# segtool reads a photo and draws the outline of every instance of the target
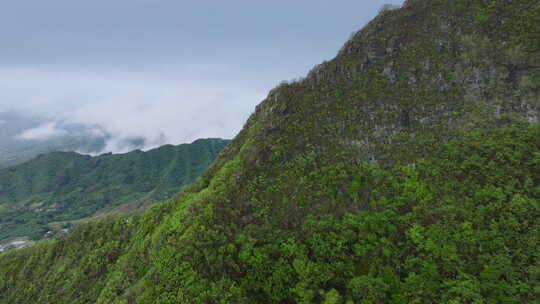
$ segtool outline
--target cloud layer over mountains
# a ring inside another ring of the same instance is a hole
[[[0,108],[46,119],[39,126],[23,131],[18,138],[25,140],[42,140],[67,134],[71,131],[65,127],[73,124],[85,126],[89,135],[100,136],[108,136],[106,151],[121,152],[128,148],[124,142],[137,138],[144,138],[144,148],[149,148],[168,143],[189,142],[202,137],[233,137],[253,110],[254,105],[264,97],[264,91],[248,86],[243,86],[225,81],[219,83],[210,81],[202,82],[185,79],[181,76],[163,78],[159,76],[137,74],[113,73],[97,75],[70,72],[62,73],[32,70],[0,71],[0,84],[4,89]],[[32,87],[25,87],[30,83]]]

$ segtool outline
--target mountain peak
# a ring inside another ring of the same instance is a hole
[[[62,294],[66,300],[107,303],[529,303],[538,298],[538,247],[540,223],[539,198],[540,78],[539,61],[540,3],[536,0],[507,1],[475,0],[408,0],[401,9],[385,10],[349,40],[334,59],[315,67],[304,79],[284,83],[273,89],[248,120],[244,128],[196,183],[184,189],[177,198],[156,205],[142,215],[83,226],[63,241],[0,256],[0,290],[7,290],[9,299],[49,299]],[[59,277],[75,278],[68,288],[58,281]],[[32,260],[34,273],[20,271]],[[43,264],[36,256],[51,252]],[[20,280],[10,280],[14,272]]]

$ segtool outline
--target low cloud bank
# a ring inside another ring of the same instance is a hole
[[[62,129],[57,127],[56,123],[52,122],[49,122],[34,128],[28,129],[24,131],[16,136],[17,139],[30,140],[39,140],[37,141],[46,140],[58,136],[66,135],[68,133]]]
[[[38,117],[46,122],[36,127],[22,131],[16,138],[23,140],[44,140],[56,136],[87,136],[102,137],[106,139],[105,149],[101,152],[124,152],[134,147],[148,149],[168,143],[175,144],[190,142],[199,138],[210,137],[233,138],[241,128],[247,118],[264,96],[268,88],[257,88],[249,84],[219,82],[209,79],[201,79],[200,75],[187,73],[162,77],[158,75],[144,74],[106,72],[90,74],[73,71],[59,72],[25,69],[0,70],[0,111],[12,111],[32,117]],[[205,74],[212,67],[206,67]]]

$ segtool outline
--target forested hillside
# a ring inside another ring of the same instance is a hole
[[[94,157],[73,152],[54,152],[42,155],[21,165],[0,170],[0,240],[8,237],[25,236],[35,239],[43,238],[47,231],[54,231],[71,226],[72,221],[95,215],[97,211],[102,213],[131,210],[146,206],[153,202],[165,199],[177,193],[183,185],[190,184],[202,173],[229,141],[218,139],[202,139],[189,144],[184,144],[176,146],[168,145],[146,152],[136,151],[124,154],[106,154]]]
[[[382,10],[379,16],[352,37],[332,60],[315,67],[305,79],[278,86],[258,107],[236,138],[229,144],[201,178],[174,198],[154,205],[144,213],[112,217],[84,225],[64,239],[44,242],[0,255],[0,303],[470,303],[537,303],[540,298],[540,30],[540,3],[536,0],[507,1],[483,0],[408,0],[401,9]]]

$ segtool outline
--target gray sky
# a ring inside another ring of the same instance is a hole
[[[27,141],[63,133],[62,126],[71,122],[98,127],[112,136],[107,150],[117,151],[116,142],[131,137],[146,137],[150,147],[164,142],[176,144],[202,137],[232,138],[241,128],[245,120],[270,89],[281,81],[303,76],[316,64],[333,57],[352,32],[358,30],[376,15],[384,3],[401,4],[402,0],[288,0],[261,1],[245,0],[215,1],[149,0],[19,0],[3,2],[0,11],[0,112],[11,110],[48,118],[42,129],[27,130],[25,134]]]

